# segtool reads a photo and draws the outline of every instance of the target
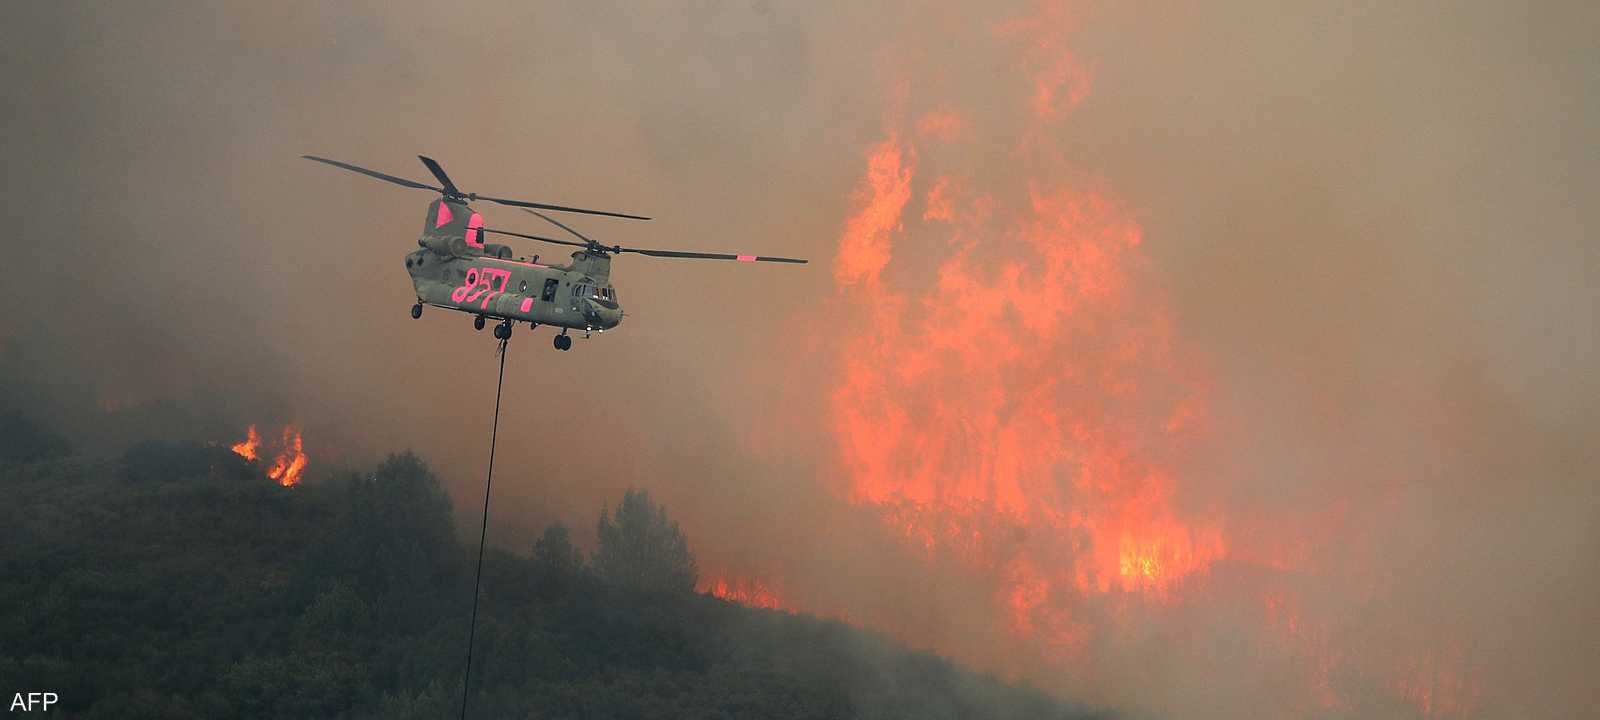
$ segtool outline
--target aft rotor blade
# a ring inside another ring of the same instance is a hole
[[[346,163],[316,156],[302,155],[304,159],[312,160],[403,186],[419,189],[431,190],[437,192],[445,192],[440,188],[397,177]]]
[[[511,236],[557,244],[589,248],[589,244],[551,238],[503,230],[488,228],[481,228],[482,232]]]
[[[741,262],[773,262],[799,264],[807,264],[808,260],[781,257],[695,252],[617,248],[616,252],[631,252],[653,257],[696,259],[731,260]]]
[[[538,203],[476,195],[475,198],[508,206],[566,212],[640,220],[650,220],[650,217],[621,213],[577,208],[557,205]]]
[[[450,179],[441,166],[433,159],[422,155],[418,155],[419,160],[426,166],[433,175],[442,185],[445,192],[451,195],[460,195],[461,193]]]
[[[593,240],[574,229],[562,223],[551,217],[532,209],[522,208],[525,211],[557,226],[586,242],[599,244]]]

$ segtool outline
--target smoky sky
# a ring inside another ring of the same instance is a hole
[[[520,550],[551,520],[589,528],[600,506],[635,485],[662,497],[709,566],[781,571],[831,607],[902,603],[910,623],[948,628],[933,645],[971,657],[1005,654],[1005,640],[967,615],[977,589],[908,589],[901,548],[880,542],[836,496],[837,444],[824,420],[843,335],[870,332],[868,300],[838,295],[830,268],[870,148],[900,119],[955,103],[990,128],[1022,127],[1015,67],[995,51],[992,28],[1031,4],[698,2],[652,3],[31,4],[13,8],[4,27],[7,248],[0,358],[7,379],[53,400],[40,410],[93,446],[151,433],[236,441],[247,423],[301,425],[315,476],[411,447],[440,470],[464,520],[477,507],[494,395],[495,346],[460,314],[431,309],[415,322],[402,257],[413,248],[430,197],[298,159],[309,152],[423,180],[417,153],[437,157],[463,190],[656,216],[650,223],[573,217],[584,233],[622,245],[810,257],[809,267],[728,265],[621,257],[611,274],[628,317],[619,330],[555,354],[544,331],[518,330],[507,361],[492,541]],[[1166,296],[1185,349],[1211,373],[1216,439],[1179,502],[1260,518],[1341,515],[1337,547],[1358,547],[1387,594],[1377,629],[1439,615],[1469,629],[1487,715],[1557,717],[1600,702],[1589,676],[1600,626],[1600,530],[1594,522],[1597,402],[1600,148],[1600,13],[1586,4],[1362,3],[1309,6],[1135,2],[1071,6],[1067,46],[1091,76],[1087,98],[1049,131],[1059,154],[1022,160],[1029,170],[1090,185],[1115,198],[1143,229],[1150,287]],[[1135,647],[1111,666],[1138,669],[1150,680],[1095,679],[1104,702],[1223,715],[1247,709],[1255,684],[1206,693],[1190,669],[1237,658],[1213,638],[1167,649],[1160,667]],[[1012,145],[990,135],[953,163],[1005,187]],[[901,244],[890,271],[906,283],[926,282],[937,247]],[[1353,589],[1307,577],[1345,627]],[[488,206],[487,225],[542,233],[536,218]],[[1220,612],[1200,613],[1207,637],[1229,632]],[[1390,639],[1363,637],[1352,652],[1387,652]],[[1087,681],[1033,678],[1054,689],[1083,692]],[[559,247],[517,248],[560,259]]]

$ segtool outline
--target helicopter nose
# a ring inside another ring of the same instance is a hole
[[[599,307],[598,311],[601,326],[608,328],[613,328],[619,325],[624,314],[620,306],[613,308]]]
[[[586,304],[584,315],[586,321],[599,328],[609,329],[619,325],[624,314],[619,305],[615,307],[608,307],[597,302],[591,301]]]

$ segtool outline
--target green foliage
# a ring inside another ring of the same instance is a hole
[[[122,479],[131,482],[167,482],[195,478],[217,473],[238,477],[246,473],[247,462],[226,448],[189,443],[148,440],[132,445],[123,455]]]
[[[586,565],[582,551],[572,543],[570,532],[563,524],[556,523],[549,526],[535,543],[532,552],[533,579],[537,585],[537,600],[552,600],[570,592],[575,583],[587,581],[589,569]]]
[[[45,428],[38,422],[19,411],[0,408],[0,462],[33,462],[63,456],[70,450],[70,445],[64,437]]]
[[[59,715],[86,718],[433,718],[453,716],[459,706],[475,547],[463,546],[455,536],[448,499],[427,466],[412,454],[393,455],[372,471],[286,488],[201,446],[152,443],[113,461],[72,458],[0,469],[0,575],[0,687],[48,689],[60,695]],[[605,718],[965,718],[1080,717],[1084,714],[1036,693],[1012,688],[833,621],[740,607],[691,592],[695,567],[681,532],[644,493],[628,493],[614,516],[603,514],[597,565],[610,569],[590,573],[565,527],[549,527],[528,557],[491,549],[485,559],[470,714],[474,717]]]
[[[646,491],[629,489],[616,509],[615,520],[603,508],[598,523],[598,547],[594,559],[595,569],[603,579],[614,585],[631,590],[653,592],[692,592],[698,578],[696,562],[688,550],[687,541],[676,522],[668,520],[663,506],[654,505]]]

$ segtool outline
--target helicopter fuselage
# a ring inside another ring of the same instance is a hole
[[[571,268],[488,256],[468,257],[440,256],[427,250],[420,250],[407,255],[407,264],[419,302],[491,318],[574,329],[605,331],[620,324],[623,313],[610,286]]]
[[[584,249],[573,253],[568,265],[540,264],[536,258],[513,258],[508,246],[482,242],[481,217],[465,205],[442,199],[432,203],[418,249],[405,257],[405,264],[414,286],[418,303],[456,310],[485,318],[599,332],[618,327],[624,314],[608,281],[610,256]]]

